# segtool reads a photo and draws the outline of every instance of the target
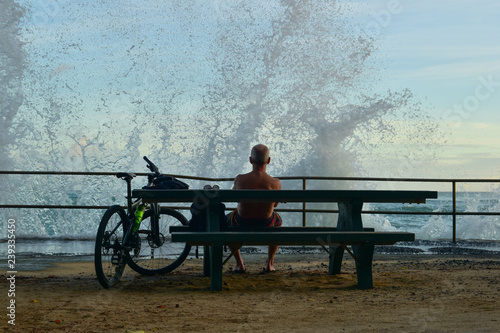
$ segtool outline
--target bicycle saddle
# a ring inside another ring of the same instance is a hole
[[[137,176],[133,173],[129,173],[119,172],[121,173],[117,173],[116,176],[117,178],[128,179],[132,179]]]

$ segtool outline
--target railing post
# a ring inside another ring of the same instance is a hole
[[[306,202],[303,202],[302,217],[302,226],[305,227],[306,225]],[[303,178],[302,180],[302,184],[303,190],[306,190],[306,178]]]
[[[456,230],[457,224],[456,226],[457,220],[457,209],[456,190],[456,181],[453,181],[452,183],[453,207],[453,242],[455,243],[457,242],[456,235]]]

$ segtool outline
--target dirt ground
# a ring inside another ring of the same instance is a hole
[[[127,269],[126,280],[113,289],[105,290],[97,283],[92,262],[64,262],[39,271],[17,272],[15,283],[15,326],[9,324],[9,282],[5,273],[0,282],[3,298],[4,318],[0,324],[1,330],[13,332],[256,332],[376,332],[500,332],[500,258],[482,256],[376,255],[373,269],[374,289],[360,290],[356,288],[356,276],[353,259],[345,259],[342,274],[331,276],[327,274],[327,256],[318,254],[278,255],[276,259],[277,273],[260,274],[265,258],[263,254],[246,254],[247,274],[239,275],[230,273],[232,261],[226,265],[224,275],[224,290],[220,292],[209,291],[210,278],[202,277],[202,259],[188,259],[181,267],[169,275],[149,277],[139,276]]]

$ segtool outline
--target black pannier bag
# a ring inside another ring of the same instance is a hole
[[[191,205],[190,210],[192,217],[189,222],[190,230],[195,231],[207,231],[207,214],[208,198],[195,197],[195,202]],[[226,230],[227,228],[225,213],[226,206],[222,203],[220,203],[220,208],[219,208],[222,213],[220,218],[219,225],[221,230]],[[210,186],[212,185],[205,185],[203,190],[213,190],[215,194],[219,187],[218,185]]]
[[[144,189],[189,189],[189,185],[171,176],[163,176],[161,175],[154,179],[153,182],[152,186],[146,186],[142,188]]]
[[[196,202],[191,205],[190,210],[192,217],[189,222],[190,230],[195,231],[206,231],[207,227],[207,222],[206,218],[207,214],[207,206],[202,202]],[[223,213],[220,218],[219,224],[221,230],[227,229],[226,219],[224,214],[226,206],[222,202],[220,205],[220,209]]]

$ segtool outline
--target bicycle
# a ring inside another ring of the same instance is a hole
[[[140,217],[140,211],[145,208],[142,199],[132,200],[131,193],[131,181],[136,175],[132,173],[126,173],[120,172],[115,175],[127,183],[127,205],[126,210],[117,204],[108,208],[102,218],[97,233],[95,247],[95,271],[100,284],[105,288],[111,288],[119,282],[127,265],[133,270],[144,275],[166,274],[178,267],[186,258],[190,252],[191,246],[186,244],[179,254],[178,245],[176,250],[169,239],[169,227],[173,225],[189,225],[188,220],[178,211],[162,207],[157,203],[152,203],[144,210],[142,218],[136,223],[136,215]],[[148,158],[144,156],[147,166],[151,171],[148,175],[148,186],[152,186],[154,180],[160,176],[159,170]]]

